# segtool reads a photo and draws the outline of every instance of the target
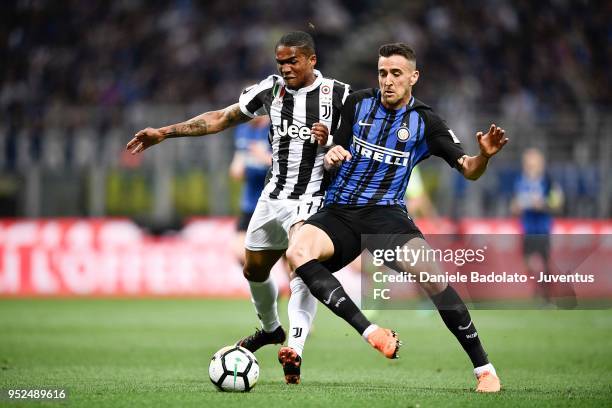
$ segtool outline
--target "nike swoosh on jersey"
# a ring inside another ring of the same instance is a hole
[[[361,121],[359,121],[358,124],[360,126],[372,126],[372,124],[370,123],[365,122]]]

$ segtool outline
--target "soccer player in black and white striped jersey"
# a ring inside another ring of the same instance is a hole
[[[269,137],[273,153],[271,178],[262,193],[248,227],[245,241],[246,255],[244,274],[249,283],[254,304],[262,324],[262,330],[237,342],[253,352],[267,344],[277,344],[285,342],[286,334],[279,322],[276,302],[278,291],[276,284],[270,277],[270,270],[288,248],[288,241],[294,231],[323,205],[323,198],[328,182],[323,166],[323,159],[331,140],[327,133],[333,135],[338,126],[341,108],[350,91],[349,85],[325,77],[314,68],[317,61],[313,39],[308,33],[292,31],[281,38],[275,48],[277,65],[280,75],[272,75],[242,92],[239,102],[221,110],[204,113],[188,121],[156,129],[148,128],[139,131],[126,146],[134,155],[168,138],[212,134],[247,121],[257,116],[267,114],[271,122]],[[290,329],[288,347],[281,348],[279,355],[287,383],[299,383],[302,350],[315,313],[317,302],[301,279],[293,274],[290,278],[291,296],[289,302]]]

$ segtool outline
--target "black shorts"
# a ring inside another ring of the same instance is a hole
[[[525,257],[529,256],[533,254],[540,254],[545,261],[549,260],[550,248],[550,235],[546,234],[528,234],[524,236],[523,245],[523,254]]]
[[[236,230],[242,232],[242,231],[246,231],[248,228],[249,223],[254,213],[255,212],[241,212],[241,213],[238,219]]]
[[[322,263],[332,272],[338,271],[351,262],[362,252],[362,235],[379,235],[368,237],[365,248],[370,249],[393,248],[404,245],[407,241],[415,237],[423,238],[422,233],[410,218],[404,208],[400,206],[362,206],[330,205],[325,207],[308,219],[305,223],[313,225],[324,231],[332,240],[334,247],[334,256]]]

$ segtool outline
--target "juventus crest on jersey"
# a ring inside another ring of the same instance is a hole
[[[268,114],[271,121],[269,136],[273,154],[272,177],[262,193],[273,199],[299,199],[305,195],[323,195],[328,184],[323,167],[323,159],[326,149],[311,139],[310,129],[315,122],[326,124],[332,136],[338,127],[341,107],[350,91],[350,86],[333,79],[323,77],[319,71],[314,70],[316,78],[312,85],[296,90],[287,89],[281,76],[272,75],[259,83],[244,90],[239,100],[240,107],[243,113],[250,117]]]

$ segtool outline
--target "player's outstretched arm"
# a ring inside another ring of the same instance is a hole
[[[476,136],[478,140],[480,150],[480,154],[476,156],[463,156],[458,160],[464,177],[471,180],[476,180],[485,172],[488,161],[491,157],[499,152],[508,141],[504,129],[492,124],[489,130],[485,135],[483,132],[478,132]]]
[[[129,141],[125,148],[133,154],[137,154],[148,148],[161,142],[168,138],[195,136],[201,136],[216,133],[238,124],[243,123],[251,119],[241,111],[238,102],[221,110],[207,112],[197,116],[187,121],[159,128],[146,128],[137,132],[133,138]]]

